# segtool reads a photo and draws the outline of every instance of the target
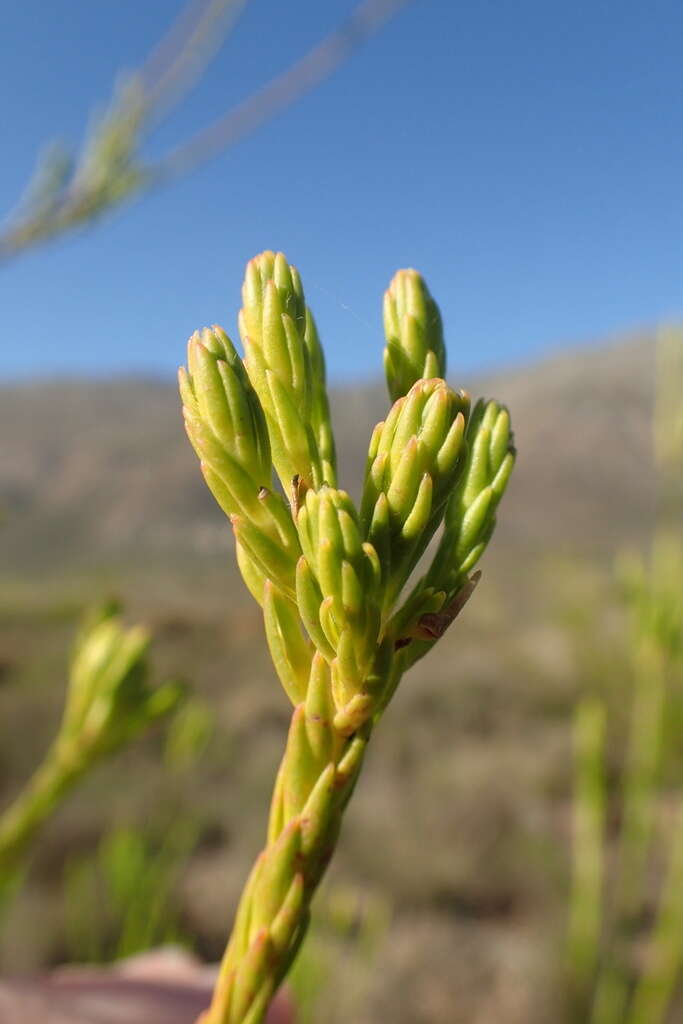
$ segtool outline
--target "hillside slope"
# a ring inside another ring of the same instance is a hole
[[[140,379],[38,382],[0,388],[0,558],[7,571],[24,574],[136,559],[175,560],[208,556],[228,543],[224,518],[206,491],[183,431],[174,384]],[[473,395],[495,395],[510,406],[520,455],[498,540],[499,548],[538,552],[550,548],[588,551],[636,535],[651,513],[650,423],[654,348],[651,338],[637,338],[606,347],[570,350],[527,368],[517,368],[480,379],[453,381],[470,389]],[[386,413],[385,391],[379,384],[337,390],[332,397],[344,483],[357,495],[371,427]]]

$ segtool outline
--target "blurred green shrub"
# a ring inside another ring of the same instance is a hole
[[[185,691],[178,681],[167,681],[156,687],[149,687],[147,657],[150,639],[146,630],[139,626],[128,628],[123,625],[117,604],[109,603],[86,614],[73,648],[64,710],[58,732],[43,761],[14,801],[0,816],[0,899],[16,886],[25,867],[28,852],[41,826],[96,763],[125,746],[178,707]]]
[[[178,818],[158,845],[133,828],[122,826],[113,829],[103,837],[94,856],[83,856],[68,862],[64,878],[65,937],[70,961],[86,963],[105,963],[162,945],[175,944],[191,946],[191,940],[184,927],[173,895],[184,866],[198,839],[198,827],[188,816]]]
[[[663,331],[658,346],[658,372],[654,435],[658,471],[657,516],[648,560],[629,552],[618,559],[616,574],[630,618],[627,640],[631,685],[616,696],[627,711],[626,747],[613,793],[607,783],[606,742],[612,719],[623,713],[604,697],[586,697],[578,704],[575,722],[576,760],[573,823],[573,876],[567,948],[567,970],[572,1018],[592,1024],[662,1024],[668,1019],[683,963],[683,768],[678,730],[670,728],[672,720],[680,724],[683,689],[683,331]],[[611,837],[608,824],[617,821],[616,834]],[[660,875],[661,880],[655,891],[652,882]]]
[[[371,979],[375,959],[389,935],[391,923],[391,909],[387,900],[379,894],[362,892],[352,887],[337,884],[327,886],[320,894],[311,928],[288,978],[288,983],[294,995],[297,1009],[297,1024],[315,1024],[322,1019],[332,1020],[328,989],[334,990],[333,979],[341,971],[345,978],[352,979],[356,990],[364,978]]]

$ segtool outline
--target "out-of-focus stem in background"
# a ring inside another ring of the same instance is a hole
[[[575,775],[573,813],[573,871],[568,930],[567,953],[571,974],[569,980],[573,999],[578,1009],[596,974],[599,959],[602,919],[601,910],[604,875],[605,788],[604,769],[604,756],[606,713],[605,705],[598,698],[586,697],[577,706],[574,723]]]
[[[122,748],[156,722],[173,712],[184,697],[184,688],[176,681],[170,680],[157,687],[149,687],[147,680],[147,653],[150,639],[143,627],[124,628],[114,603],[88,613],[73,650],[64,710],[58,732],[47,754],[31,778],[0,815],[0,902],[13,890],[23,871],[27,852],[42,826],[77,784],[97,762]]]
[[[595,759],[604,757],[595,734],[590,734],[590,703],[581,703],[577,711],[577,756],[574,818],[573,879],[569,919],[568,974],[581,995],[572,992],[574,1006],[584,1006],[580,1019],[596,1024],[664,1024],[683,962],[683,902],[679,899],[683,880],[683,779],[679,780],[673,795],[675,825],[659,830],[666,794],[662,771],[667,757],[666,714],[680,670],[683,634],[683,330],[668,328],[659,331],[653,433],[656,472],[655,514],[649,559],[624,554],[619,566],[630,612],[629,642],[631,669],[627,746],[616,802],[621,814],[611,883],[604,877],[608,851],[586,824],[595,812],[595,789],[603,771]],[[652,927],[644,932],[650,904],[653,855],[666,864]],[[636,954],[636,942],[645,947],[645,955]],[[663,851],[658,840],[660,833],[665,837]]]
[[[161,119],[167,116],[203,75],[225,41],[248,0],[191,0],[141,68],[120,76],[107,110],[94,119],[77,157],[58,144],[53,144],[43,153],[22,198],[0,229],[0,263],[11,261],[26,250],[100,219],[124,204],[179,177],[185,176],[279,113],[328,77],[410,0],[362,0],[348,16],[298,60],[209,125],[179,141],[155,161],[145,160],[142,150]]]

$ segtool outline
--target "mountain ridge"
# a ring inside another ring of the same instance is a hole
[[[148,558],[210,557],[215,545],[226,546],[225,519],[207,492],[184,434],[174,382],[157,378],[126,375],[99,379],[34,379],[0,386],[0,506],[3,520],[0,536],[0,557],[6,570],[32,572],[48,566],[57,573],[70,565]],[[538,554],[546,550],[589,551],[606,543],[637,539],[652,514],[653,472],[650,439],[654,368],[654,337],[640,335],[590,348],[583,346],[552,354],[535,363],[450,380],[478,395],[495,396],[510,407],[520,456],[500,526],[498,546]],[[341,479],[354,496],[358,496],[371,427],[386,414],[388,403],[383,385],[379,381],[331,389],[331,405],[340,456]]]

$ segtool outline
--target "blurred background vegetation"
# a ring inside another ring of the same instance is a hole
[[[563,949],[570,888],[573,778],[572,719],[578,699],[587,694],[604,701],[611,726],[604,781],[614,806],[605,828],[607,857],[618,834],[619,792],[634,682],[631,612],[613,561],[624,550],[646,553],[657,522],[657,473],[652,452],[656,339],[644,335],[589,352],[570,352],[497,379],[457,380],[478,393],[503,393],[514,412],[520,461],[476,598],[441,644],[442,652],[411,672],[372,748],[294,985],[313,1020],[477,1021],[548,1021],[564,1006]],[[217,958],[248,865],[261,840],[268,795],[289,712],[269,666],[258,614],[236,577],[228,526],[204,489],[180,425],[175,390],[170,384],[134,380],[96,383],[31,383],[2,389],[0,433],[16,436],[2,475],[4,504],[1,639],[2,792],[7,801],[29,774],[54,732],[63,699],[64,666],[82,608],[108,591],[121,597],[132,621],[144,621],[152,631],[155,672],[191,679],[193,697],[166,732],[159,731],[97,769],[46,828],[33,852],[26,882],[6,911],[0,946],[3,971],[26,971],[72,959],[100,960],[174,939],[210,959]],[[386,408],[380,384],[331,393],[344,474],[355,494],[369,429]],[[670,740],[652,801],[665,834],[683,782],[681,675],[667,689],[665,723]],[[639,927],[653,919],[667,845],[651,862]],[[566,427],[580,415],[580,432]]]

